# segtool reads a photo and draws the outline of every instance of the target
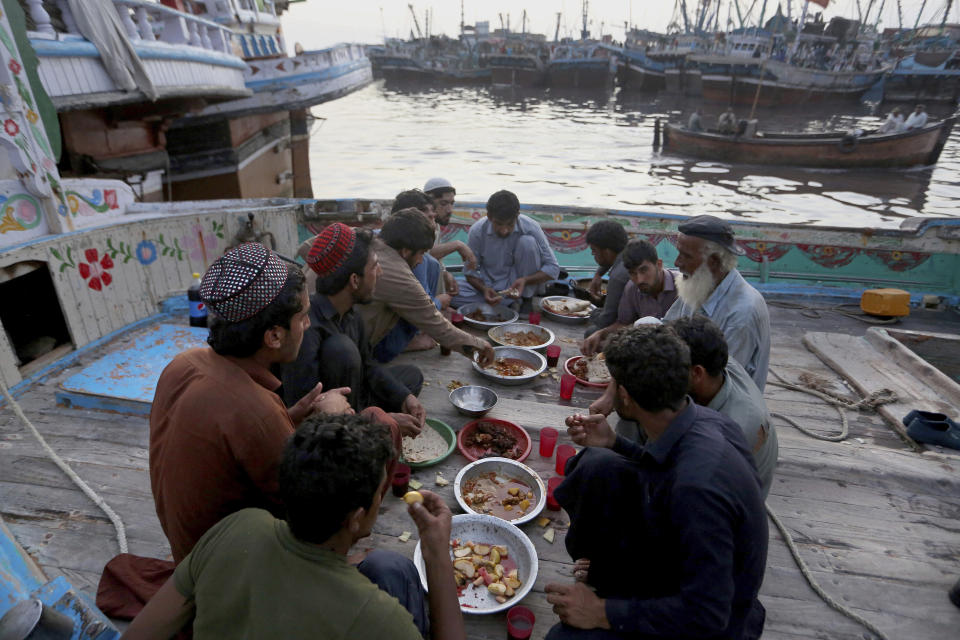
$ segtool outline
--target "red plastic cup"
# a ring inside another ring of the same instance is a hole
[[[459,327],[463,325],[465,321],[464,320],[464,315],[458,312],[453,312],[451,315],[451,323],[455,326]]]
[[[392,480],[392,491],[394,496],[401,497],[407,493],[411,472],[411,468],[407,465],[400,463],[396,463],[394,469]]]
[[[540,457],[551,457],[559,435],[558,430],[547,427],[540,430]]]
[[[547,508],[555,511],[560,510],[560,506],[554,496],[554,490],[563,482],[563,477],[553,477],[548,480],[547,490]]]
[[[507,622],[508,640],[526,640],[531,636],[535,621],[535,615],[529,608],[522,606],[513,606],[507,613]]]
[[[557,447],[556,464],[555,471],[561,476],[565,476],[565,467],[568,460],[576,454],[576,450],[573,446],[564,444]]]
[[[560,386],[560,398],[564,400],[571,400],[576,382],[575,376],[565,373],[561,375]]]
[[[541,321],[541,313],[536,311],[531,311],[528,316],[528,324],[539,325]]]
[[[558,345],[551,345],[546,348],[547,367],[556,367],[558,363],[559,356],[561,355],[561,347]]]

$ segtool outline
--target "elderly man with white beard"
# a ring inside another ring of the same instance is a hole
[[[677,227],[680,232],[677,240],[678,256],[674,264],[684,277],[677,281],[678,298],[665,315],[664,321],[693,316],[696,312],[706,316],[722,330],[729,349],[729,355],[742,365],[762,392],[766,384],[770,347],[770,326],[768,310],[762,295],[743,278],[736,268],[738,255],[743,255],[743,250],[735,244],[732,228],[727,222],[713,216],[702,215],[690,219]]]

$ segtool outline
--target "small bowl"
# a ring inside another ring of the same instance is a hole
[[[466,502],[462,496],[462,485],[468,481],[478,476],[493,472],[497,475],[509,478],[516,478],[529,486],[534,494],[533,502],[535,506],[528,512],[521,517],[507,521],[518,526],[534,519],[545,508],[547,497],[546,487],[541,477],[531,468],[517,461],[506,458],[495,457],[481,459],[471,463],[462,468],[457,475],[454,484],[454,494],[459,505],[466,513],[477,513]]]
[[[500,305],[493,307],[485,303],[480,302],[466,304],[460,307],[457,311],[463,315],[465,323],[476,328],[485,329],[515,322],[519,317],[519,313],[505,305]],[[491,309],[501,319],[493,321],[480,321],[468,317],[468,314],[473,312],[480,308]]]
[[[517,445],[516,450],[519,454],[515,460],[521,462],[528,457],[532,448],[532,441],[528,433],[521,426],[508,421],[491,418],[486,418],[472,421],[463,426],[457,434],[457,447],[466,458],[474,462],[482,458],[484,452],[473,447],[468,447],[465,443],[466,437],[482,423],[492,424],[504,427],[517,438]]]
[[[498,403],[498,395],[491,389],[477,385],[470,385],[457,388],[450,392],[449,400],[460,414],[476,418],[484,415]]]
[[[512,323],[510,324],[497,326],[488,330],[488,337],[496,344],[502,346],[509,346],[524,349],[542,352],[555,341],[555,334],[547,328],[542,326],[525,323]],[[534,346],[525,346],[515,345],[505,341],[511,334],[519,334],[528,332],[532,331],[542,337],[542,342]]]
[[[582,316],[573,316],[560,314],[549,310],[544,303],[554,301],[570,300],[580,302],[577,298],[568,296],[551,296],[542,298],[540,305],[542,313],[550,319],[563,324],[582,324],[587,322],[590,318],[589,314]],[[597,308],[591,303],[589,310],[591,312]]]
[[[447,451],[437,458],[421,462],[409,462],[404,460],[401,452],[401,461],[412,468],[417,469],[428,467],[439,463],[446,459],[453,451],[457,443],[457,438],[456,434],[450,426],[439,420],[432,418],[427,418],[425,428],[431,428],[438,432],[448,444]]]
[[[469,541],[506,546],[518,572],[518,577],[522,582],[522,586],[516,590],[515,595],[502,604],[497,602],[494,595],[485,588],[474,588],[468,584],[459,597],[461,612],[469,614],[487,614],[505,611],[519,603],[531,590],[537,578],[538,572],[538,558],[535,547],[526,534],[513,524],[492,516],[469,513],[453,515],[451,525],[451,539],[457,539],[463,542]],[[428,590],[425,565],[419,540],[414,552],[413,561],[418,571],[424,590]],[[453,550],[451,546],[450,552],[452,558]]]
[[[484,369],[475,359],[472,363],[473,369],[488,380],[505,385],[520,385],[535,380],[546,368],[546,358],[538,352],[516,347],[494,347],[495,358],[514,358],[529,364],[533,370],[525,375],[517,376],[506,376],[498,374],[494,369]]]
[[[609,385],[609,381],[601,383],[595,382],[591,382],[585,379],[579,377],[573,372],[572,365],[586,356],[574,356],[567,359],[564,363],[563,368],[565,372],[575,377],[577,382],[578,383],[588,387],[601,388],[605,388]]]

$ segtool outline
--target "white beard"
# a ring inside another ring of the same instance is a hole
[[[708,299],[716,287],[712,274],[707,265],[706,261],[703,261],[693,274],[689,276],[684,276],[676,282],[676,286],[678,295],[684,303],[696,310],[700,308],[704,302]]]

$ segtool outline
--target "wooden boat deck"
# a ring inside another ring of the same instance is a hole
[[[816,579],[832,596],[874,623],[890,637],[929,640],[954,637],[960,625],[960,611],[949,602],[946,592],[960,574],[960,454],[946,450],[914,453],[877,414],[850,413],[850,438],[841,444],[814,440],[779,422],[780,463],[767,504],[787,525]],[[8,407],[0,407],[0,514],[18,540],[50,578],[62,575],[93,597],[103,565],[118,551],[111,523],[49,459]],[[17,400],[48,442],[116,510],[125,523],[131,553],[168,558],[169,549],[155,515],[147,468],[148,421],[145,417],[58,407],[53,397],[58,383],[100,355],[95,350],[82,354],[73,365],[23,393]],[[760,597],[768,610],[765,638],[779,640],[823,638],[858,640],[869,636],[863,628],[828,607],[807,586],[776,529],[771,525],[768,567]],[[833,314],[819,320],[804,317],[799,311],[770,307],[774,332],[771,368],[790,381],[805,371],[835,383],[837,392],[846,392],[838,377],[800,343],[807,330],[863,334],[867,325]],[[563,418],[591,401],[598,393],[578,386],[572,404],[559,405],[556,381],[547,377],[528,386],[496,388],[502,400],[489,415],[521,423],[536,440],[540,427],[562,425]],[[570,581],[572,566],[563,546],[563,528],[567,521],[562,512],[546,512],[559,534],[551,545],[535,522],[524,526],[540,557],[540,572],[533,591],[522,601],[538,615],[533,638],[542,638],[555,620],[542,590],[548,581]],[[466,360],[458,356],[442,357],[435,351],[402,355],[400,361],[419,364],[428,382],[420,396],[430,415],[458,428],[468,420],[452,411],[445,386],[450,380],[479,381]],[[815,397],[770,385],[766,391],[769,408],[824,434],[839,431],[837,412]],[[398,499],[386,499],[373,536],[359,546],[395,549],[412,557],[417,532]],[[425,486],[442,494],[456,511],[451,480],[466,460],[456,452],[444,464],[414,473]],[[958,333],[958,316],[953,312],[920,312],[903,321],[901,328]],[[504,615],[466,617],[470,639],[504,638]],[[565,357],[576,353],[575,340],[581,329],[543,321],[560,336]],[[546,478],[553,474],[553,460],[539,458],[536,442],[528,463]],[[434,477],[441,471],[451,486],[435,488]],[[404,544],[397,539],[403,531],[414,531],[414,539]]]

